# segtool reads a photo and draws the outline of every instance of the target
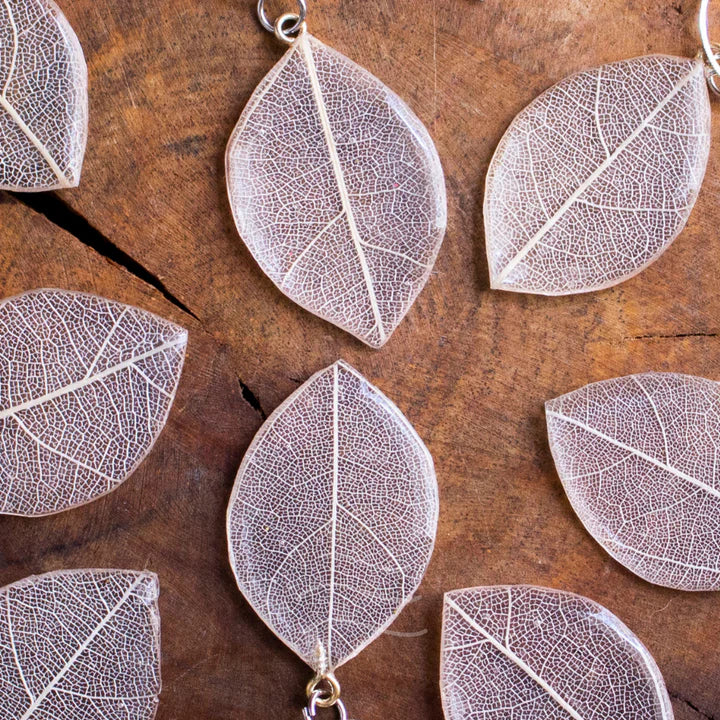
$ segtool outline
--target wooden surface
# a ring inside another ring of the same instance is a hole
[[[223,518],[237,465],[264,416],[313,372],[342,356],[392,397],[426,442],[437,462],[442,508],[436,552],[417,600],[402,614],[393,631],[428,633],[413,638],[386,634],[339,672],[351,716],[361,720],[442,719],[437,683],[442,592],[480,584],[533,583],[587,594],[613,611],[646,643],[664,673],[678,720],[720,719],[720,594],[687,594],[651,586],[617,565],[584,531],[564,495],[548,450],[542,402],[594,380],[651,369],[687,372],[720,380],[720,204],[720,121],[716,123],[705,185],[685,232],[662,258],[638,277],[602,293],[551,299],[489,291],[481,214],[483,179],[496,143],[515,113],[546,87],[579,68],[653,52],[694,55],[698,44],[694,29],[695,0],[310,0],[310,31],[390,83],[431,129],[447,173],[450,227],[431,281],[386,348],[375,352],[286,300],[260,271],[234,230],[224,188],[224,147],[243,105],[283,50],[255,23],[251,0],[60,0],[84,47],[92,83],[90,139],[81,187],[57,196],[1,197],[0,289],[3,296],[43,285],[90,291],[150,309],[191,329],[189,355],[171,420],[152,454],[127,484],[91,505],[47,519],[0,518],[0,583],[58,568],[105,566],[154,569],[160,576],[165,678],[159,720],[297,719],[308,669],[267,630],[237,592],[227,561]],[[277,0],[269,10],[292,8]]]

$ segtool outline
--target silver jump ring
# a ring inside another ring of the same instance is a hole
[[[307,0],[297,0],[298,10],[293,16],[297,18],[293,26],[287,29],[281,28],[285,36],[292,35],[300,30],[307,17]],[[259,20],[262,25],[268,32],[277,33],[278,26],[278,22],[273,23],[268,18],[265,9],[265,0],[258,0],[257,7],[257,12]]]
[[[287,44],[292,44],[306,32],[306,23],[302,22],[296,34],[293,28],[297,25],[298,15],[293,13],[287,13],[282,15],[276,20],[275,25],[274,33],[277,39]],[[285,29],[285,25],[291,25],[290,29]]]
[[[718,75],[712,72],[708,76],[707,81],[711,89],[716,95],[720,96],[720,86],[718,82]]]
[[[716,43],[710,43],[711,54],[709,56],[704,47],[698,57],[704,60],[706,65],[705,74],[707,83],[711,91],[716,95],[720,96],[720,72],[716,71],[714,64],[720,63],[720,44]]]
[[[709,35],[709,0],[701,0],[698,19],[698,27],[706,62],[709,67],[707,76],[708,82],[712,90],[720,94],[720,90],[718,87],[717,79],[720,74],[720,56],[717,45],[711,42]]]
[[[319,690],[315,690],[310,696],[307,707],[303,709],[303,720],[315,720],[318,707],[323,707],[321,705],[324,693]],[[348,720],[348,715],[344,703],[338,698],[330,707],[335,707],[338,715],[338,720]]]

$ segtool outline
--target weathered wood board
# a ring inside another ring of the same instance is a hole
[[[720,719],[720,594],[685,594],[652,586],[618,566],[586,533],[570,508],[553,467],[545,432],[543,402],[593,380],[652,369],[679,371],[720,379],[720,204],[720,122],[716,122],[706,182],[685,232],[659,261],[636,278],[604,292],[559,299],[489,292],[481,214],[483,179],[495,146],[514,114],[542,90],[574,70],[645,53],[696,54],[695,0],[483,0],[310,0],[310,31],[385,79],[416,111],[434,135],[448,177],[450,226],[433,278],[386,348],[374,351],[286,300],[260,271],[234,230],[222,176],[225,144],[243,106],[283,49],[256,24],[252,0],[60,0],[85,49],[90,72],[91,111],[90,140],[81,187],[54,198],[1,196],[0,295],[5,296],[43,285],[90,291],[150,309],[190,328],[189,355],[175,408],[155,450],[134,476],[117,491],[84,508],[37,521],[0,516],[0,583],[59,568],[111,566],[153,569],[161,575],[164,660],[160,720],[298,718],[308,671],[264,626],[237,592],[227,560],[223,518],[235,471],[261,419],[314,371],[342,356],[393,398],[427,443],[436,461],[443,504],[436,553],[418,597],[392,630],[425,633],[414,638],[385,634],[339,673],[351,717],[393,720],[443,717],[437,685],[442,592],[478,584],[533,583],[575,591],[597,600],[621,617],[645,641],[664,673],[678,720]],[[270,13],[294,6],[275,0]]]

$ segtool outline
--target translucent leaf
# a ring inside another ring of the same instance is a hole
[[[407,420],[389,400],[346,363],[339,362],[312,377],[272,413],[252,443],[239,469],[228,512],[228,529],[231,563],[241,591],[270,628],[317,672],[335,668],[358,653],[388,626],[418,587],[432,553],[438,517],[437,485],[431,456]]]
[[[9,720],[87,720],[98,718],[110,720],[149,720],[155,716],[160,688],[160,621],[157,604],[159,590],[157,577],[153,573],[118,570],[78,570],[55,572],[23,580],[0,590],[0,716]]]
[[[0,189],[23,191],[51,190],[78,186],[87,137],[88,98],[87,91],[87,68],[78,39],[64,16],[52,0],[0,0]]]
[[[406,105],[379,80],[343,56],[306,34],[297,41],[259,86],[242,115],[230,141],[226,158],[229,196],[238,230],[262,269],[285,294],[311,312],[343,328],[374,348],[382,346],[402,319],[427,281],[439,250],[446,227],[446,200],[443,174],[434,145],[424,126]]]
[[[0,513],[33,516],[53,513],[88,502],[118,487],[135,469],[151,449],[167,419],[182,368],[188,333],[183,329],[146,311],[91,295],[57,290],[36,290],[0,302]]]
[[[655,55],[626,60],[572,75],[546,91],[516,117],[496,150],[486,181],[485,212],[486,242],[492,287],[511,291],[558,295],[596,290],[612,286],[640,272],[664,252],[685,225],[701,185],[709,152],[710,108],[702,61]]]
[[[720,386],[715,382],[682,374],[648,373],[595,383],[546,403],[546,411],[550,444],[557,469],[573,508],[592,536],[617,560],[649,582],[685,590],[720,590],[720,469],[717,461],[720,450]]]
[[[672,720],[673,714],[669,698],[658,667],[638,638],[616,617],[602,606],[586,598],[566,592],[531,586],[496,586],[454,591],[445,595],[441,667],[441,686],[446,720],[567,720]]]

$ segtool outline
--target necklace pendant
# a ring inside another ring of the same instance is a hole
[[[374,348],[381,348],[401,321],[429,278],[446,229],[446,198],[444,178],[437,152],[427,130],[407,105],[374,76],[303,30],[291,43],[289,50],[258,87],[239,120],[227,147],[226,168],[229,197],[238,231],[262,269],[284,294],[306,309],[340,327]]]
[[[0,190],[32,192],[66,189],[79,184],[88,131],[88,74],[82,48],[71,26],[53,0],[0,0],[0,154]]]

